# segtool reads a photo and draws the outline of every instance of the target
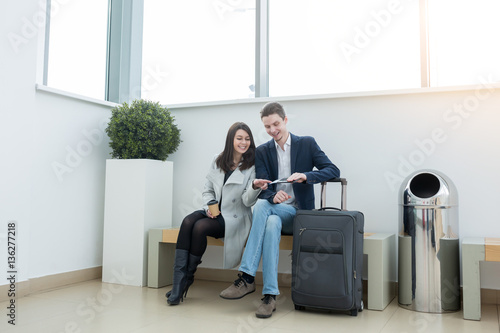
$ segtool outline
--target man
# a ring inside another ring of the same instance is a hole
[[[314,138],[306,136],[295,136],[288,131],[286,126],[288,119],[281,104],[276,102],[270,102],[263,107],[260,114],[265,128],[272,140],[259,146],[256,151],[255,169],[257,178],[273,180],[285,178],[286,183],[270,184],[267,190],[262,191],[257,202],[254,207],[252,226],[241,263],[239,278],[229,287],[220,293],[220,297],[227,299],[238,299],[255,291],[254,278],[262,256],[263,285],[263,292],[264,297],[256,313],[257,318],[268,318],[276,308],[276,296],[279,295],[278,280],[279,243],[282,234],[292,234],[293,228],[293,222],[297,209],[314,209],[315,201],[313,184],[322,182],[340,176],[340,171],[329,159],[317,144]]]

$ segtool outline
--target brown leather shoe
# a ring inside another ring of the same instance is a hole
[[[229,287],[224,290],[220,293],[220,297],[226,299],[239,299],[243,297],[248,294],[255,292],[255,283],[248,283],[243,279],[241,274],[238,274],[239,278]]]
[[[272,316],[272,314],[276,309],[276,300],[270,295],[265,295],[262,299],[262,303],[259,307],[256,312],[256,317],[261,318],[268,318]]]

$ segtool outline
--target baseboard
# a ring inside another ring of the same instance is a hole
[[[33,293],[46,291],[59,288],[68,285],[101,278],[102,276],[102,266],[101,266],[91,268],[68,272],[29,279],[28,281],[16,282],[14,290],[15,298],[19,298]],[[12,297],[8,294],[12,295],[12,287],[9,285],[2,285],[0,288],[0,302],[10,300]]]
[[[196,279],[224,282],[230,283],[237,279],[238,270],[232,270],[205,268],[199,267],[196,273]],[[495,304],[500,305],[500,290],[488,289],[481,288],[481,304]],[[278,285],[284,287],[291,287],[291,282],[292,278],[290,273],[278,273]],[[262,285],[262,273],[258,271],[254,281],[258,285]],[[366,299],[367,281],[363,280],[364,299]],[[397,282],[393,282],[395,290],[397,290]],[[397,291],[396,295],[397,298]]]

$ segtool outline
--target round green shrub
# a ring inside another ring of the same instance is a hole
[[[130,106],[126,103],[113,108],[111,118],[106,130],[110,140],[109,144],[112,149],[111,157],[119,159],[151,159],[165,161],[169,155],[176,151],[180,143],[180,131],[174,122],[175,118],[171,115],[169,110],[158,103],[144,100],[134,100]]]

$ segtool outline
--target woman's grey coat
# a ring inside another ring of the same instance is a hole
[[[221,204],[221,212],[225,222],[224,252],[223,265],[224,269],[236,267],[240,262],[247,239],[251,228],[252,218],[252,212],[251,208],[256,202],[261,189],[253,190],[252,183],[255,178],[255,170],[254,166],[248,169],[242,171],[238,168],[236,168],[223,186],[225,172],[217,167],[214,158],[206,178],[206,183],[202,194],[203,202],[207,203],[213,199],[218,200]],[[206,211],[209,207],[205,204],[203,208]]]

